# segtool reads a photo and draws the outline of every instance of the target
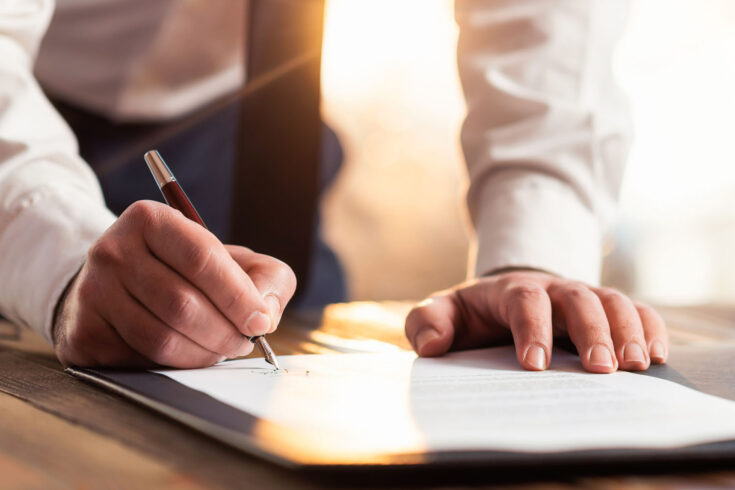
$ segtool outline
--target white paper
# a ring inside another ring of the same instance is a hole
[[[260,359],[228,361],[206,369],[158,371],[170,378],[242,410],[310,436],[331,451],[402,453],[406,451],[465,450],[509,450],[531,452],[616,448],[666,448],[735,438],[735,402],[707,395],[666,380],[622,371],[606,375],[584,373],[574,355],[556,352],[550,371],[529,373],[518,366],[512,346],[455,353],[437,359],[418,359],[410,352],[281,356],[278,361],[287,372],[276,373]]]

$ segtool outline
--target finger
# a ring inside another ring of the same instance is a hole
[[[498,285],[502,282],[493,280],[480,280],[456,289],[436,293],[413,309],[406,319],[406,334],[419,354],[423,356],[438,356],[450,349],[457,350],[502,344],[511,341],[513,335],[505,325],[500,324],[497,309],[499,302]]]
[[[124,214],[143,226],[143,237],[146,245],[157,258],[165,263],[195,286],[245,335],[251,336],[262,335],[270,330],[271,324],[267,306],[255,286],[247,275],[234,260],[215,236],[196,223],[185,218],[181,213],[159,203],[140,201],[129,207]]]
[[[152,363],[129,347],[108,323],[96,313],[90,310],[86,310],[71,323],[61,327],[66,331],[56,339],[58,339],[55,351],[62,365],[67,366],[91,367],[96,366],[135,368],[139,369],[149,367]]]
[[[225,245],[227,251],[246,273],[263,296],[268,307],[271,318],[271,331],[275,330],[286,306],[294,294],[297,284],[296,277],[291,268],[283,262],[267,255],[256,253],[249,249],[241,246]]]
[[[645,337],[641,320],[637,311],[631,300],[620,292],[606,288],[596,288],[595,291],[601,302],[608,320],[617,359],[621,369],[632,371],[645,370],[650,366],[650,360],[647,351]]]
[[[98,241],[90,252],[90,263],[94,264],[99,275],[119,278],[133,297],[146,306],[164,322],[203,345],[206,349],[224,355],[235,356],[250,352],[252,348],[247,340],[223,316],[200,291],[151,255],[143,243],[125,236],[114,236]],[[107,296],[102,295],[107,303],[115,304]],[[99,280],[102,287],[110,283]],[[92,293],[100,296],[99,290]],[[114,317],[109,320],[114,323]]]
[[[657,311],[649,306],[642,304],[636,304],[635,307],[640,317],[644,333],[646,340],[646,344],[651,360],[655,364],[660,364],[665,363],[668,356],[669,346],[669,341],[668,332],[664,321]]]
[[[95,275],[90,273],[85,269],[79,274],[72,289],[67,297],[57,322],[55,333],[55,351],[63,366],[109,366],[135,368],[149,367],[152,363],[129,347],[112,327],[97,311],[96,305],[100,298],[104,297],[114,304],[118,304],[121,298],[105,290],[104,283],[100,283]]]
[[[164,324],[126,292],[127,293],[114,295],[122,298],[113,309],[108,307],[105,311],[100,311],[100,315],[112,325],[123,340],[137,352],[157,364],[177,368],[196,368],[208,366],[225,359],[222,355],[208,351],[182,334]],[[121,283],[118,288],[124,290]]]
[[[169,327],[177,331],[209,351],[231,358],[247,355],[252,351],[252,343],[196,288],[167,266],[143,251],[131,255],[127,266],[120,271],[121,280],[126,290],[148,310]]]
[[[613,354],[614,349],[609,326],[605,312],[598,297],[587,287],[581,284],[567,281],[559,281],[551,285],[548,290],[552,303],[553,308],[559,312],[570,338],[577,348],[584,368],[588,371],[598,373],[609,373],[617,370],[617,360]]]
[[[550,363],[550,358],[553,340],[552,327],[552,314],[551,301],[545,289],[536,284],[524,282],[514,282],[506,285],[504,290],[500,297],[499,307],[501,318],[505,324],[509,325],[513,336],[518,360],[522,367],[528,370],[545,370]]]
[[[440,356],[448,351],[452,345],[456,328],[459,321],[459,315],[455,302],[451,300],[449,294],[438,294],[421,302],[409,312],[405,322],[405,332],[409,341],[418,355],[424,357]]]

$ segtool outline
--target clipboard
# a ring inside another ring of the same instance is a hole
[[[338,456],[313,449],[298,431],[260,418],[219,401],[206,394],[183,385],[166,376],[150,372],[103,369],[69,368],[67,373],[136,402],[178,422],[244,452],[290,469],[310,471],[330,471],[344,469],[360,469],[372,471],[380,469],[415,469],[480,468],[501,473],[528,470],[538,472],[583,469],[587,471],[643,470],[676,469],[731,466],[735,463],[735,440],[667,449],[614,449],[534,453],[484,450],[480,451],[443,451],[390,454],[342,454]],[[705,346],[672,347],[671,361],[667,365],[653,366],[642,375],[666,379],[706,393],[735,401],[735,345],[718,346],[710,344]]]

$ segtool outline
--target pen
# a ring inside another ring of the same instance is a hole
[[[170,170],[157,150],[152,150],[145,153],[144,159],[168,205],[181,212],[184,216],[206,228],[206,226],[191,202],[188,198]],[[277,360],[273,351],[267,342],[264,336],[249,337],[250,341],[257,345],[263,354],[266,361],[275,367],[275,369],[280,369]]]

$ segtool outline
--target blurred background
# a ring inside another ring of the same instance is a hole
[[[347,153],[346,165],[323,201],[327,241],[334,246],[346,267],[352,299],[413,299],[460,281],[466,276],[468,237],[462,198],[467,180],[458,139],[464,108],[456,67],[456,29],[452,0],[328,0],[323,69],[323,113],[341,137]],[[735,145],[735,56],[735,2],[728,0],[633,0],[627,29],[618,50],[614,69],[632,104],[635,136],[622,193],[619,220],[606,246],[605,283],[657,304],[735,303]]]

